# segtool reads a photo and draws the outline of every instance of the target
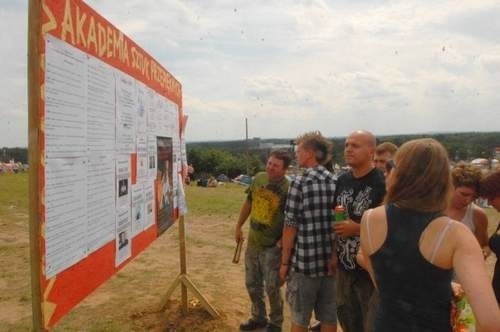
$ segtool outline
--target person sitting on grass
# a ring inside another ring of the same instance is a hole
[[[207,187],[217,187],[218,185],[218,181],[214,178],[216,177],[210,176],[210,178],[209,178],[207,183]]]

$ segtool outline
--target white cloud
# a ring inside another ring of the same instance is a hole
[[[497,75],[500,71],[500,48],[496,50],[494,50],[490,53],[483,54],[479,57],[479,61],[482,66],[486,72],[493,75]]]
[[[167,68],[183,85],[185,112],[190,115],[187,134],[188,140],[241,139],[244,135],[244,118],[249,120],[250,136],[271,137],[293,137],[305,131],[318,129],[328,136],[344,135],[357,128],[367,128],[378,134],[460,130],[498,130],[499,116],[500,29],[500,7],[495,0],[461,1],[459,6],[453,1],[385,1],[311,0],[280,2],[259,0],[255,1],[199,0],[181,1],[127,0],[119,1],[89,0],[88,4],[129,36]],[[0,58],[4,59],[0,95],[1,132],[10,131],[9,143],[3,134],[0,138],[0,146],[7,144],[26,145],[26,3],[12,0],[0,9]]]

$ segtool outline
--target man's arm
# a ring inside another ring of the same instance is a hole
[[[302,203],[302,194],[300,182],[292,181],[289,188],[285,205],[284,218],[284,225],[282,235],[282,253],[281,264],[279,274],[282,283],[284,283],[288,274],[291,262],[291,258],[297,235],[298,229],[298,221],[297,217],[303,212]]]
[[[235,239],[237,243],[242,240],[243,240],[243,236],[242,227],[248,218],[250,214],[251,210],[251,202],[247,199],[246,199],[241,208],[239,217],[235,229]]]
[[[297,234],[297,228],[292,226],[285,225],[283,229],[282,242],[282,254],[280,270],[279,272],[280,276],[281,282],[284,283],[288,274],[290,266],[291,261],[291,257]]]

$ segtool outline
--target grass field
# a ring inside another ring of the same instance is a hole
[[[16,330],[26,330],[31,324],[31,302],[29,256],[28,199],[28,177],[26,172],[18,174],[8,174],[0,175],[0,309],[0,330],[5,331],[11,329]]]
[[[165,327],[175,327],[175,331],[233,331],[240,321],[246,318],[248,302],[243,279],[243,266],[231,264],[234,247],[233,227],[245,196],[244,187],[236,184],[229,184],[215,188],[206,188],[191,186],[186,188],[189,212],[186,216],[186,231],[188,270],[190,277],[208,299],[222,313],[222,320],[212,320],[200,307],[198,302],[190,296],[190,316],[182,318],[179,311],[179,292],[174,292],[171,303],[166,312],[159,312],[158,307],[163,295],[179,273],[178,227],[174,225],[140,255],[83,301],[56,325],[55,331],[165,331]],[[31,326],[31,303],[29,259],[28,198],[27,173],[5,174],[0,177],[0,331],[29,331]]]
[[[55,331],[236,331],[240,322],[248,317],[249,303],[244,284],[244,266],[231,263],[234,247],[233,231],[235,223],[245,196],[244,187],[236,184],[229,184],[216,188],[205,188],[192,185],[186,188],[189,212],[186,216],[186,227],[188,272],[192,280],[213,305],[221,312],[221,320],[211,319],[205,311],[201,310],[198,302],[190,296],[190,314],[183,318],[179,311],[179,291],[175,292],[166,312],[159,312],[158,307],[161,299],[179,272],[179,259],[177,225],[173,226],[135,259],[83,301],[56,325]],[[30,289],[27,184],[27,173],[0,175],[0,331],[29,331],[31,326],[31,300]],[[487,212],[490,218],[489,231],[493,233],[500,215],[489,208]],[[285,330],[289,327],[288,309],[285,313]],[[490,256],[487,266],[491,269],[495,260]]]

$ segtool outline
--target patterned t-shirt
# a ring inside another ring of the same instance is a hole
[[[248,244],[250,246],[258,248],[270,247],[275,245],[282,235],[283,221],[284,218],[283,213],[285,200],[289,185],[289,181],[285,177],[277,182],[270,181],[266,172],[261,172],[256,175],[246,192],[248,194],[247,199],[251,202],[250,225]]]
[[[346,209],[346,216],[359,224],[364,211],[379,206],[383,201],[385,194],[385,179],[383,173],[375,167],[374,169],[364,176],[356,179],[350,171],[343,174],[338,178],[335,194],[335,204],[344,206]],[[343,237],[339,236],[337,242],[337,255],[342,267],[346,270],[351,271],[358,268],[356,257],[360,244],[359,236]]]

